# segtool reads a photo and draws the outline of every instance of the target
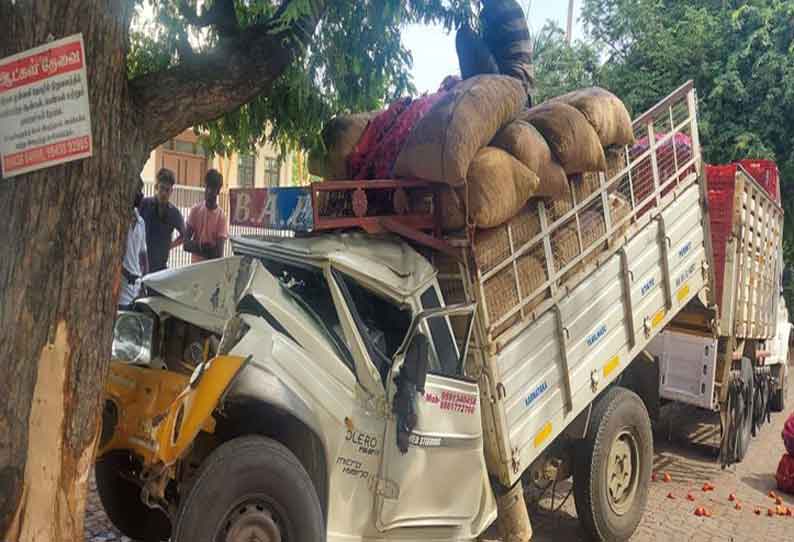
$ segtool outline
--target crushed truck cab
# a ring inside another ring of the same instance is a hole
[[[636,146],[618,148],[611,169],[572,180],[569,206],[534,199],[503,227],[444,237],[432,229],[437,189],[415,180],[317,182],[297,199],[310,207],[314,230],[233,240],[234,256],[148,276],[144,282],[156,295],[138,302],[138,312],[119,315],[97,467],[98,490],[112,521],[129,536],[148,539],[246,541],[253,535],[265,541],[475,541],[496,521],[503,539],[526,542],[532,536],[522,487],[531,481],[541,488],[573,475],[578,517],[593,539],[628,540],[638,526],[645,505],[653,455],[646,368],[655,365],[645,348],[695,298],[711,306],[709,222],[698,135],[695,90],[689,82],[633,122]],[[389,216],[374,215],[392,199],[396,212]],[[323,202],[342,213],[325,216]],[[367,232],[339,231],[354,226]]]
[[[472,539],[495,519],[496,509],[484,459],[478,382],[466,376],[448,315],[472,314],[473,306],[443,307],[434,267],[410,246],[396,239],[376,239],[364,234],[330,234],[324,236],[278,242],[244,241],[235,245],[239,256],[192,266],[185,273],[217,278],[226,268],[236,269],[237,276],[217,281],[229,285],[245,283],[238,295],[236,315],[228,321],[215,357],[197,365],[191,377],[164,370],[113,362],[106,398],[121,421],[99,455],[125,447],[139,457],[142,470],[153,473],[147,484],[151,502],[168,501],[168,485],[176,487],[183,483],[181,462],[201,461],[198,441],[213,441],[211,447],[244,434],[267,435],[287,444],[309,474],[326,518],[329,541],[356,534],[364,539],[384,534],[395,539]],[[405,368],[417,336],[425,338],[426,369],[421,396],[413,402],[415,424],[407,434],[391,407],[402,383],[408,383]]]

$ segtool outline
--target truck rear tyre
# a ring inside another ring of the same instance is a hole
[[[648,489],[652,466],[653,442],[650,419],[643,401],[634,393],[624,388],[615,387],[608,390],[594,405],[587,433],[583,441],[577,444],[574,468],[574,492],[576,509],[580,522],[593,540],[602,541],[622,541],[630,538],[639,524],[647,501]]]
[[[127,451],[117,450],[104,456],[95,464],[95,476],[98,496],[107,515],[113,525],[124,535],[132,539],[147,542],[157,542],[169,539],[171,532],[170,520],[162,510],[149,508],[140,499],[141,489],[138,485],[132,482],[134,465],[131,455]]]
[[[742,398],[742,405],[743,413],[742,417],[739,421],[738,447],[736,461],[741,462],[747,454],[752,439],[754,410],[755,390],[755,385],[754,373],[752,363],[749,358],[743,357],[741,361],[740,374],[747,387],[745,394]]]
[[[770,398],[770,408],[772,412],[781,412],[785,411],[786,406],[787,385],[785,373],[785,367],[781,366],[780,370],[781,374],[780,379],[780,385]]]
[[[245,436],[228,441],[211,453],[203,463],[189,492],[182,501],[172,542],[192,542],[200,540],[211,542],[247,542],[254,540],[265,542],[321,542],[326,540],[324,517],[319,500],[309,475],[294,455],[278,442],[260,436]]]

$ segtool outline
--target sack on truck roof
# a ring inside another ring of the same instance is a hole
[[[499,75],[482,75],[461,82],[445,95],[414,127],[396,161],[394,172],[397,177],[421,179],[442,182],[455,186],[464,184],[469,165],[477,152],[489,143],[500,128],[515,117],[526,99],[526,95],[519,81],[510,77]]]
[[[521,118],[534,126],[544,137],[554,155],[568,175],[587,171],[604,171],[606,167],[606,161],[602,145],[594,129],[582,113],[573,107],[561,102],[549,102],[522,112]]]
[[[554,160],[550,147],[540,132],[528,122],[523,120],[515,120],[500,130],[494,138],[491,145],[505,150],[538,175],[539,179],[539,185],[536,195],[540,197],[559,198],[568,193],[568,181],[562,166]]]
[[[464,195],[460,193],[462,189],[446,186],[442,186],[439,190],[438,197],[439,201],[441,226],[444,231],[449,232],[463,229],[466,225],[466,213],[464,203]]]
[[[350,178],[347,166],[347,159],[356,146],[370,121],[381,112],[375,111],[335,116],[325,126],[322,133],[322,137],[325,147],[325,152],[317,150],[309,155],[308,168],[310,173],[330,180],[340,180]]]
[[[482,228],[496,227],[506,222],[520,211],[537,190],[539,182],[537,175],[512,156],[503,150],[492,147],[486,147],[479,152],[471,163],[467,176],[467,186],[463,189],[468,191],[468,211],[473,223]]]
[[[603,147],[615,145],[632,145],[635,141],[631,118],[629,113],[624,104],[619,98],[610,92],[600,87],[593,87],[574,91],[552,99],[550,102],[563,102],[575,108],[581,112],[594,128]]]

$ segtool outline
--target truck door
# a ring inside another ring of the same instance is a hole
[[[476,382],[463,378],[462,359],[456,347],[447,315],[443,314],[411,322],[415,335],[394,358],[386,385],[391,416],[387,419],[380,474],[376,490],[377,526],[383,531],[403,527],[436,526],[469,526],[491,497],[483,451],[483,436],[480,412],[479,390]],[[411,345],[425,345],[428,369],[423,386],[412,387],[408,395],[413,402],[413,427],[406,432],[405,417],[395,413],[395,396],[401,393],[400,386],[405,384],[406,357],[412,355]],[[423,309],[438,307],[438,293],[433,285],[422,295]]]

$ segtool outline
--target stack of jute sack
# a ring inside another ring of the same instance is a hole
[[[626,167],[626,146],[635,143],[630,115],[621,100],[602,88],[581,89],[528,108],[525,88],[517,79],[502,75],[478,75],[411,104],[394,104],[386,111],[337,117],[328,123],[323,134],[327,153],[310,158],[310,172],[329,179],[365,178],[377,171],[377,177],[420,179],[441,183],[440,200],[442,223],[447,233],[470,227],[476,230],[474,251],[477,265],[485,273],[509,256],[508,223],[515,248],[540,233],[538,202],[544,202],[550,223],[566,214],[600,187],[602,171],[609,177]],[[630,212],[629,202],[614,190],[608,196],[608,209],[603,209],[601,198],[590,198],[594,204],[579,212],[552,233],[554,267],[558,272],[606,232],[604,212],[609,212],[614,223]],[[518,277],[495,279],[488,309],[494,322],[516,304],[513,293],[505,293],[509,283],[518,283],[524,295],[535,291],[546,279],[545,259],[541,244],[518,261]],[[377,157],[375,165],[365,166],[367,156]],[[567,276],[577,269],[568,269]]]
[[[471,225],[481,228],[492,228],[505,223],[520,212],[531,198],[564,199],[571,193],[569,177],[607,170],[606,148],[631,144],[634,140],[630,117],[623,103],[608,91],[598,88],[583,89],[555,98],[536,107],[525,108],[527,98],[523,86],[516,79],[501,75],[481,75],[466,80],[434,97],[433,105],[410,126],[392,164],[390,177],[420,179],[444,183],[442,205],[445,229],[452,231]],[[328,123],[323,135],[327,151],[323,156],[311,155],[310,172],[328,179],[354,178],[348,162],[366,131],[385,112],[369,112],[337,117]]]

